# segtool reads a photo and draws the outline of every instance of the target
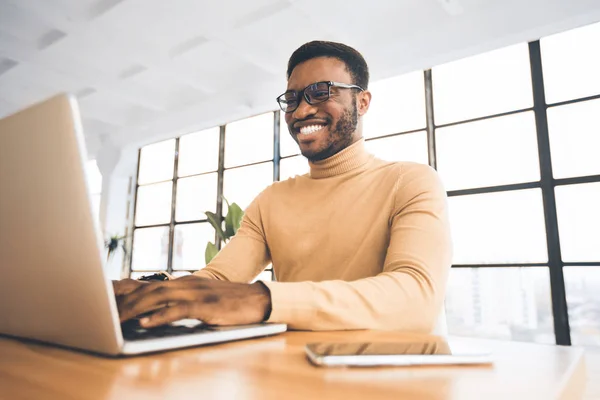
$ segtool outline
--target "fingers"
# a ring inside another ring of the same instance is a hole
[[[141,319],[140,324],[146,328],[150,328],[174,322],[183,319],[192,318],[191,311],[192,307],[189,302],[181,302],[171,305],[153,313],[149,316]]]
[[[189,301],[193,301],[196,296],[198,296],[196,287],[191,287],[189,285],[183,285],[174,281],[167,281],[165,282],[153,282],[140,287],[136,290],[120,299],[118,304],[120,320],[123,321],[133,318],[141,314],[159,309],[167,304]]]
[[[113,288],[115,296],[120,296],[125,295],[132,292],[136,289],[144,284],[143,282],[131,279],[125,279],[118,281],[112,280]]]

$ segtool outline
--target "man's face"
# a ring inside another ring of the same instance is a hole
[[[368,107],[368,101],[365,109],[362,99],[357,107],[357,90],[332,87],[329,100],[313,105],[308,104],[303,97],[296,110],[285,114],[285,118],[290,134],[299,145],[301,153],[309,160],[316,161],[330,157],[358,140],[362,137],[362,133],[358,126],[358,117],[363,115]],[[343,62],[334,58],[319,57],[303,62],[295,67],[288,81],[287,90],[294,90],[299,91],[311,84],[322,81],[331,81],[352,84],[352,79]]]

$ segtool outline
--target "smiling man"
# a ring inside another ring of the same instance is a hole
[[[221,325],[254,323],[263,321],[287,323],[291,329],[324,330],[357,329],[392,329],[431,333],[442,307],[451,259],[451,244],[448,221],[446,195],[436,172],[428,166],[406,162],[384,162],[366,152],[362,132],[362,117],[367,113],[371,99],[368,89],[369,74],[367,64],[359,52],[343,44],[315,41],[303,45],[292,54],[287,69],[288,84],[286,92],[277,98],[290,132],[310,166],[309,174],[275,183],[263,191],[247,209],[238,233],[206,268],[191,276],[162,282],[145,283],[129,280],[116,282],[115,287],[121,319],[126,320],[149,311],[158,310],[141,321],[142,325],[152,327],[185,318],[196,318],[211,324]],[[271,261],[277,281],[249,283]]]

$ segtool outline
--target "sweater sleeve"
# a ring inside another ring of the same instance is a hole
[[[272,312],[268,322],[285,322],[293,329],[319,330],[370,329],[403,330],[428,333],[432,331],[443,303],[446,283],[451,262],[451,243],[446,194],[438,175],[432,168],[422,165],[410,164],[400,175],[395,190],[394,209],[390,218],[390,240],[382,272],[376,276],[349,282],[338,280],[315,282],[264,282],[270,289],[272,300]]]
[[[265,267],[270,261],[270,256],[265,238],[259,204],[262,192],[250,205],[245,211],[240,227],[235,236],[226,244],[206,267],[194,273],[194,275],[207,278],[235,282],[247,283],[254,279]]]

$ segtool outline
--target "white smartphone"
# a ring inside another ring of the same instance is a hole
[[[463,342],[452,343],[444,340],[433,340],[424,342],[364,342],[342,343],[311,343],[306,345],[305,349],[308,359],[317,366],[398,366],[476,364],[489,364],[493,362],[491,353],[485,349],[473,347]]]

